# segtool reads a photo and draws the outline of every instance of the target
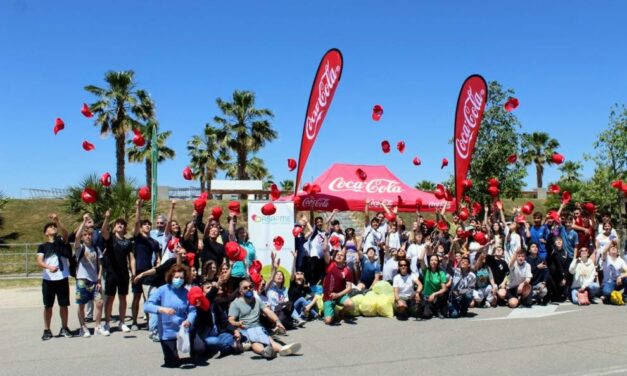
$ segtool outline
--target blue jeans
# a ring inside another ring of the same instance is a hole
[[[451,318],[457,318],[464,315],[468,312],[469,305],[473,299],[472,291],[456,296],[451,296],[451,300],[449,308],[449,314]]]
[[[622,283],[620,287],[617,286],[616,281],[615,279],[610,280],[604,282],[602,290],[602,294],[605,298],[609,298],[613,290],[621,290],[625,286],[627,286],[627,277],[622,279]]]
[[[292,318],[296,320],[300,319],[305,309],[305,307],[311,303],[312,302],[307,300],[303,297],[302,297],[298,299],[293,303],[293,310],[291,316]],[[313,307],[312,308],[310,312],[311,312],[312,317],[317,317],[317,313]]]
[[[204,344],[205,342],[208,351],[220,351],[222,355],[227,355],[232,353],[233,351],[234,336],[231,334],[226,332],[218,334],[214,329],[208,335],[203,338]]]
[[[600,286],[595,282],[594,282],[590,284],[587,288],[589,299],[591,301],[597,296],[600,290]],[[579,304],[577,297],[577,292],[580,290],[576,288],[572,289],[571,290],[571,300],[573,304]]]

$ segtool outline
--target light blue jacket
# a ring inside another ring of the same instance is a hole
[[[193,324],[196,317],[196,307],[189,304],[187,297],[188,290],[184,287],[176,289],[171,284],[167,284],[160,287],[153,293],[144,305],[144,312],[151,314],[158,314],[158,325],[159,337],[163,340],[171,340],[176,338],[182,322],[186,320]],[[158,312],[159,307],[172,308],[177,312],[173,315],[168,315]]]

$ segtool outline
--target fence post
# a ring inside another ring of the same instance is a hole
[[[25,272],[27,278],[29,275],[29,264],[28,251],[28,247],[25,243],[24,247],[25,253],[24,251],[25,257]]]

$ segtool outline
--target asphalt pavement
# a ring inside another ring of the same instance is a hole
[[[474,309],[472,318],[397,321],[385,318],[358,318],[355,324],[326,327],[320,322],[310,322],[306,328],[292,331],[280,339],[286,342],[302,342],[301,355],[264,360],[247,351],[240,355],[208,360],[192,369],[163,369],[160,345],[149,340],[145,330],[128,333],[114,332],[110,337],[72,338],[55,338],[42,342],[42,315],[40,288],[24,288],[11,290],[0,290],[0,368],[3,375],[79,375],[159,374],[280,375],[325,375],[344,374],[367,375],[567,375],[614,375],[627,374],[627,332],[624,328],[627,308],[598,304],[587,307],[578,307],[568,303],[514,310],[502,307],[493,309]],[[70,306],[70,327],[77,330],[76,305]],[[58,310],[55,306],[52,329],[55,336],[60,328]]]

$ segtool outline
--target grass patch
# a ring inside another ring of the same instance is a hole
[[[37,287],[41,286],[42,282],[41,277],[37,278],[31,278],[9,279],[0,279],[0,289],[9,289],[20,288],[33,287]]]

